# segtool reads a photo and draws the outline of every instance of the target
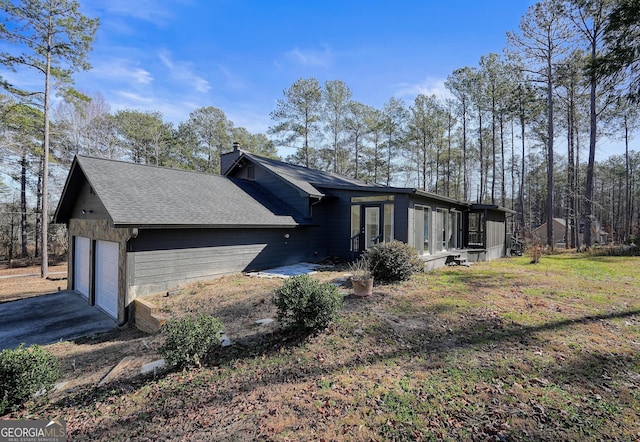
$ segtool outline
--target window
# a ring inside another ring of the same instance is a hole
[[[394,238],[393,229],[394,231],[394,204],[384,204],[384,231],[383,242],[391,242]]]
[[[430,254],[430,245],[429,247],[431,232],[431,208],[425,208],[424,211],[423,235],[423,246],[424,254]]]
[[[256,179],[255,178],[255,166],[251,165],[246,168],[247,178],[247,179],[252,180]]]
[[[351,200],[352,203],[358,203],[377,202],[394,201],[394,195],[375,195],[377,196],[356,197],[352,197]]]
[[[360,210],[361,206],[357,205],[351,205],[351,243],[350,250],[353,252],[359,252],[360,250],[359,244],[360,228],[361,221],[360,220]]]
[[[380,206],[369,206],[365,208],[365,247],[369,248],[381,241],[380,240]]]
[[[450,219],[449,221],[448,244],[447,248],[450,250],[456,249],[460,247],[460,238],[461,214],[460,212],[452,210],[449,214]]]
[[[420,255],[426,255],[430,254],[431,220],[431,210],[429,207],[421,206],[414,206],[414,246]]]
[[[469,213],[469,229],[468,246],[484,246],[484,233],[483,229],[484,223],[483,218],[483,214],[478,212],[473,213]]]
[[[445,209],[436,209],[435,216],[435,234],[434,251],[438,252],[447,250],[448,238],[447,232],[449,227],[447,225],[449,220],[448,215],[448,211]]]

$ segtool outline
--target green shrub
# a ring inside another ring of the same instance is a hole
[[[275,291],[274,302],[278,310],[278,320],[286,327],[313,332],[323,330],[337,317],[343,302],[343,297],[335,285],[328,283],[322,283],[306,275],[302,275],[287,279],[282,286]]]
[[[190,365],[201,366],[211,351],[220,345],[220,337],[224,326],[218,318],[204,314],[200,314],[195,317],[187,316],[170,320],[162,327],[161,332],[166,334],[166,340],[159,350],[162,356],[168,364],[184,367]]]
[[[416,250],[407,244],[399,241],[391,241],[393,242],[380,243],[373,246],[365,251],[364,257],[368,262],[375,281],[378,283],[392,283],[410,279],[413,274],[424,270],[424,263],[420,258]]]
[[[40,346],[34,345],[26,348],[22,345],[15,349],[6,349],[0,352],[0,415],[7,411],[16,409],[37,393],[44,392],[45,394],[52,390],[60,375],[60,364],[57,358]]]

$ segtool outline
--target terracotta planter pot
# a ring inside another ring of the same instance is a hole
[[[373,278],[370,278],[362,280],[352,280],[353,287],[355,296],[364,297],[372,295],[373,283]]]

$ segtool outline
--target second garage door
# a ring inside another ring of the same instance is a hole
[[[97,241],[96,246],[95,275],[95,304],[109,315],[117,320],[118,312],[118,266],[119,246],[117,242]]]

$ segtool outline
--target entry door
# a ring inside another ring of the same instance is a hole
[[[89,298],[90,262],[90,239],[85,237],[80,237],[76,236],[74,242],[74,259],[73,288],[85,298]]]
[[[381,238],[381,226],[380,215],[381,213],[380,206],[364,206],[364,214],[363,221],[364,225],[363,227],[365,239],[364,244],[365,249],[371,247],[379,242]]]
[[[113,318],[117,318],[118,310],[118,282],[119,244],[114,242],[100,241],[96,241],[96,248],[95,287],[95,304]]]

